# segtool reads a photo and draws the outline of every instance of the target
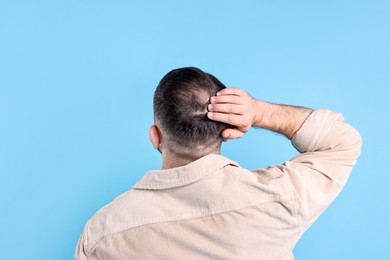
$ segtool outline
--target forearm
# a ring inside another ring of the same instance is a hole
[[[286,105],[274,104],[258,100],[255,100],[255,108],[256,110],[254,120],[252,126],[266,129],[285,135],[288,139],[292,139],[294,135],[301,127],[307,118],[313,110],[306,108],[294,106]]]

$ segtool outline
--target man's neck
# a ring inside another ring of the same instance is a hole
[[[179,167],[186,165],[204,156],[202,156],[198,158],[191,158],[193,159],[187,158],[179,157],[172,154],[164,154],[163,152],[162,169],[163,170]],[[219,150],[217,151],[212,152],[212,154],[220,154]]]
[[[168,157],[163,156],[162,167],[163,170],[168,169],[174,168],[186,165],[194,161],[194,160],[180,158],[178,157]]]

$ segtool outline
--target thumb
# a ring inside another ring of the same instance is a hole
[[[240,138],[246,133],[239,131],[241,130],[230,128],[226,128],[222,133],[223,140],[226,141],[231,139],[235,139]]]

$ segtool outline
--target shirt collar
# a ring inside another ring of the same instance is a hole
[[[228,165],[233,165],[239,167],[237,163],[223,156],[214,154],[210,154],[201,158],[186,165],[179,167],[163,170],[155,170],[147,172],[140,181],[136,183],[133,187],[134,189],[138,189],[157,190],[173,188],[182,186],[190,184],[199,180],[203,178]]]

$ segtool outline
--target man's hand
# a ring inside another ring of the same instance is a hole
[[[225,141],[242,137],[252,126],[256,121],[259,116],[260,110],[255,100],[245,91],[235,88],[227,88],[218,92],[215,96],[211,97],[207,115],[209,119],[222,122],[232,126],[232,127],[226,129],[222,132],[222,136]]]
[[[313,110],[307,108],[285,105],[273,104],[258,100],[253,99],[247,92],[236,88],[227,88],[217,92],[216,96],[211,97],[207,115],[209,119],[225,123],[232,126],[227,128],[222,132],[222,136],[225,141],[242,137],[252,126],[263,128],[282,134],[291,139],[299,129]]]

